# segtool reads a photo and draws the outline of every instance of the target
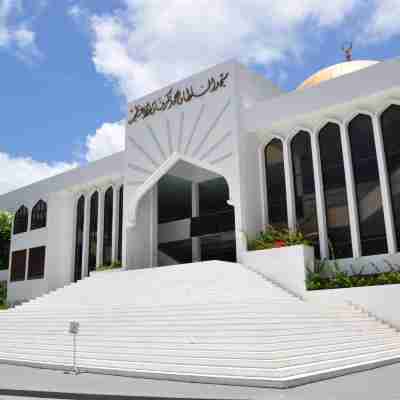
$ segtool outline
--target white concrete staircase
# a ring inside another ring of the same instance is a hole
[[[68,321],[75,320],[80,321],[81,329],[78,338],[78,365],[81,370],[101,373],[203,382],[278,387],[286,387],[398,361],[400,354],[400,334],[386,325],[346,305],[320,305],[302,301],[239,264],[215,261],[139,270],[103,272],[0,314],[0,362],[65,369],[72,368],[72,339],[68,332]]]

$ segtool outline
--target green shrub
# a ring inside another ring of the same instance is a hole
[[[0,306],[2,306],[6,305],[7,293],[7,283],[5,282],[0,282]]]
[[[366,265],[362,266],[358,271],[355,271],[354,267],[350,266],[352,274],[340,270],[336,261],[321,260],[323,261],[316,260],[315,269],[312,271],[308,269],[307,272],[306,286],[308,290],[332,289],[339,288],[359,287],[380,285],[393,284],[400,284],[400,267],[386,260],[384,261],[390,270],[385,272],[380,272],[376,265],[372,263],[368,264],[375,268],[376,272],[371,274],[363,274]]]
[[[260,250],[297,245],[312,245],[311,241],[307,240],[304,235],[301,231],[290,230],[286,228],[277,228],[270,226],[263,231],[258,234],[255,239],[249,240],[248,245],[249,250]]]
[[[122,265],[120,261],[116,261],[112,263],[111,264],[99,266],[100,267],[96,268],[96,271],[103,271],[117,269],[122,267]]]

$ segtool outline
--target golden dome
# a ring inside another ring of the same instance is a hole
[[[346,74],[354,72],[368,67],[374,65],[378,63],[378,61],[366,60],[355,60],[353,61],[348,61],[333,65],[329,67],[323,69],[314,74],[305,80],[302,84],[297,87],[297,89],[301,89],[317,85],[322,82],[336,78]]]

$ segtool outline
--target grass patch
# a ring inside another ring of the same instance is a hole
[[[111,264],[107,265],[103,265],[95,269],[99,272],[111,270],[120,269],[122,266],[121,262],[117,261],[118,262],[114,262]]]

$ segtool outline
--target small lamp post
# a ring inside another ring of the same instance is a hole
[[[69,326],[69,333],[72,334],[73,338],[73,368],[75,375],[79,374],[79,370],[77,366],[76,359],[76,339],[77,335],[79,332],[80,325],[79,322],[75,321],[70,321]]]

